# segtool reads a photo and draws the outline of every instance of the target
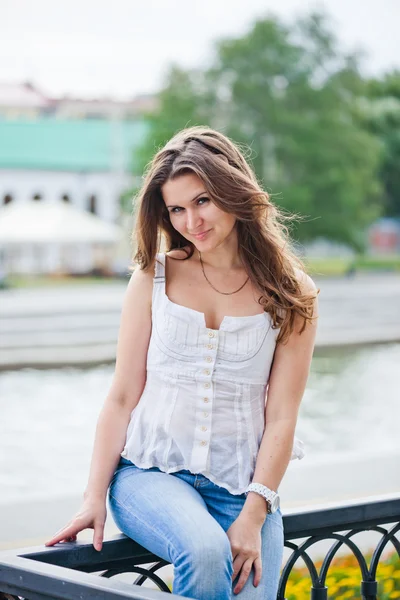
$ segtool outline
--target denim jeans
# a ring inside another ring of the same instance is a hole
[[[262,527],[262,580],[256,588],[253,584],[254,569],[239,594],[233,594],[233,588],[237,581],[232,582],[233,567],[231,549],[226,531],[238,516],[246,499],[245,495],[234,495],[225,489],[213,483],[203,475],[195,475],[185,469],[169,475],[154,467],[143,470],[122,456],[110,484],[109,495],[110,510],[116,524],[123,533],[159,557],[173,564],[174,568],[173,593],[198,600],[276,600],[283,553],[283,532],[282,515],[280,510],[268,515]]]

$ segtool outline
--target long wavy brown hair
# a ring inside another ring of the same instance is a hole
[[[302,293],[299,270],[305,271],[303,263],[291,250],[287,223],[294,218],[281,212],[271,201],[267,192],[263,191],[238,144],[219,132],[206,126],[196,126],[181,130],[161,149],[157,152],[145,171],[143,184],[136,198],[136,219],[132,240],[135,247],[133,261],[144,270],[151,268],[163,241],[168,252],[174,249],[184,249],[187,254],[185,260],[193,256],[195,246],[180,234],[171,224],[161,191],[163,184],[188,172],[196,174],[202,181],[212,201],[222,210],[236,217],[239,256],[253,284],[261,293],[258,301],[271,316],[274,328],[281,328],[276,342],[285,342],[293,330],[295,316],[299,315],[304,320],[300,332],[304,330],[308,321],[312,321],[313,305],[317,293]]]

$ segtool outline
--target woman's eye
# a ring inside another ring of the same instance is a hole
[[[173,207],[170,212],[170,213],[177,214],[183,209],[180,207]],[[201,201],[208,202],[209,200],[209,198],[205,197],[204,197],[197,199],[197,204],[199,204],[199,202],[202,202],[200,205],[201,207],[203,204],[204,203]]]

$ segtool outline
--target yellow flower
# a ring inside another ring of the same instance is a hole
[[[395,579],[399,579],[400,581],[400,570],[394,570],[392,574],[392,575]]]
[[[394,583],[393,579],[388,579],[383,582],[383,592],[385,593],[389,593],[393,591],[394,589]]]

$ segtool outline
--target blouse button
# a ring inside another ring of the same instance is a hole
[[[205,389],[206,388],[210,388],[210,382],[209,384],[208,382],[204,384]]]
[[[202,446],[206,446],[207,444],[207,442],[203,440],[203,441],[200,442],[201,447]]]
[[[203,400],[206,404],[207,403],[209,402],[209,398],[208,397],[204,397]]]
[[[215,347],[211,344],[209,344],[208,343],[207,348],[211,350],[212,349]]]
[[[207,356],[206,359],[206,361],[210,363],[211,361],[212,363],[212,357]]]
[[[214,333],[211,331],[209,331],[208,334],[209,337],[212,338],[214,337]]]
[[[203,372],[205,375],[210,375],[210,370],[206,369],[204,369]]]
[[[203,416],[206,417],[208,417],[209,413],[207,412],[203,412]]]
[[[203,426],[201,428],[202,431],[207,431],[207,427]]]

